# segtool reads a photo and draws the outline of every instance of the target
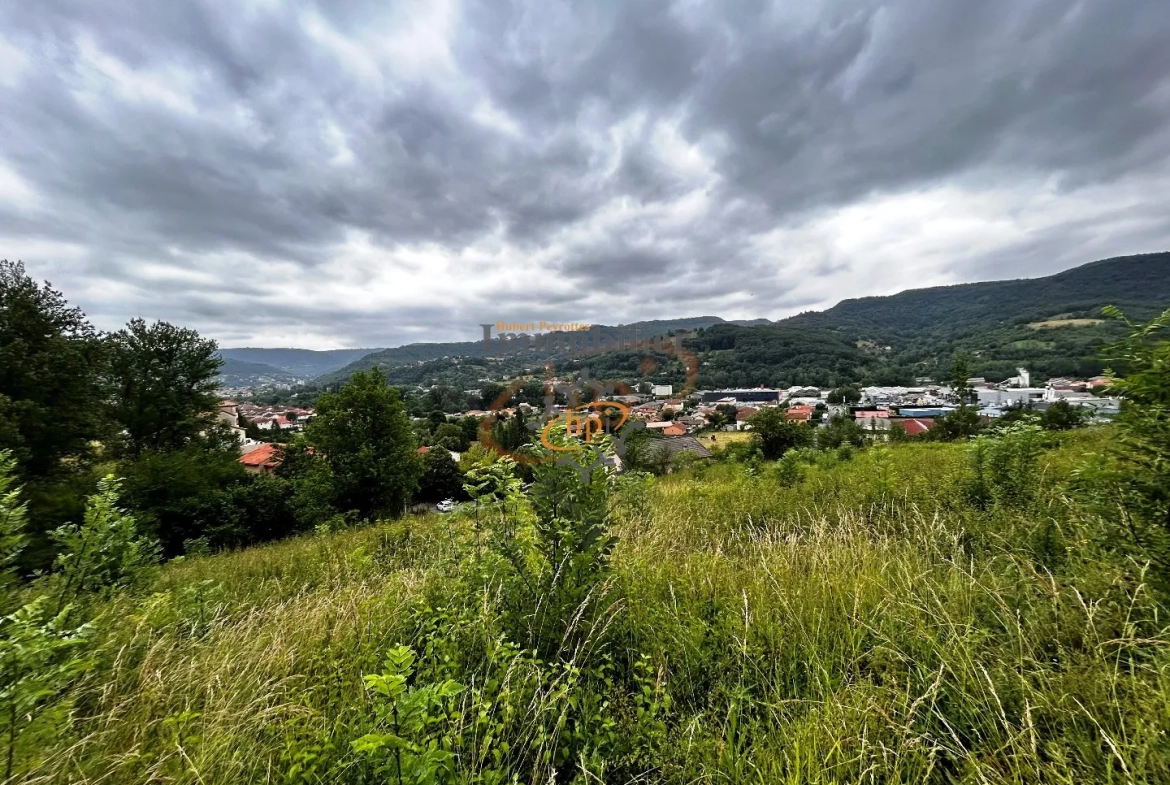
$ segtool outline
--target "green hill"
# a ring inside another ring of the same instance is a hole
[[[1038,381],[1051,376],[1098,374],[1102,369],[1098,347],[1122,333],[1119,324],[1100,320],[1102,305],[1114,304],[1139,319],[1170,307],[1170,252],[1104,259],[1042,278],[973,283],[905,291],[894,295],[846,300],[823,312],[807,312],[773,323],[762,320],[731,322],[712,316],[638,323],[640,333],[695,332],[685,344],[697,357],[700,370],[695,382],[698,387],[819,385],[832,386],[852,382],[907,385],[919,377],[947,378],[954,353],[971,354],[973,372],[996,380],[1013,376],[1018,365],[1029,366]],[[316,380],[319,386],[341,383],[357,370],[380,366],[393,384],[477,388],[485,378],[512,378],[540,365],[535,355],[485,360],[481,341],[456,343],[416,344],[373,352]],[[612,352],[580,359],[556,358],[558,371],[575,371],[587,366],[596,378],[684,383],[687,377],[683,365],[661,355],[648,373],[638,353]]]
[[[425,379],[434,376],[433,369],[459,364],[457,362],[437,363],[419,371],[392,371],[402,366],[415,365],[455,358],[484,358],[484,346],[482,340],[465,342],[443,343],[417,343],[373,352],[315,380],[319,385],[329,385],[342,382],[355,372],[376,367],[383,369],[393,383],[411,383],[408,379]],[[690,331],[724,322],[719,317],[705,316],[670,320],[653,320],[621,325],[622,329],[637,330],[640,335],[656,336],[678,331]],[[506,362],[508,369],[525,364]],[[606,330],[615,329],[608,326],[601,327]]]
[[[171,563],[141,591],[113,590],[97,599],[85,670],[46,691],[15,755],[14,782],[141,783],[650,783],[1014,783],[1167,782],[1170,760],[1164,732],[1170,699],[1170,642],[1165,605],[1143,580],[1144,572],[1108,545],[1108,525],[1067,497],[1071,472],[1087,451],[1102,450],[1109,434],[1086,431],[1043,453],[1029,476],[1036,497],[1025,504],[979,508],[964,499],[972,477],[963,445],[915,444],[820,456],[794,479],[780,466],[713,465],[656,479],[616,484],[606,518],[616,542],[602,559],[561,570],[541,545],[533,495],[446,516],[428,515]],[[556,533],[563,536],[580,499],[568,495]],[[599,547],[566,537],[556,548]]]
[[[1042,278],[986,282],[905,291],[896,295],[847,300],[825,311],[803,313],[766,327],[748,328],[717,324],[689,343],[698,351],[721,350],[707,356],[699,386],[783,382],[833,385],[842,373],[855,373],[853,380],[906,385],[921,376],[947,378],[954,353],[971,354],[973,372],[996,380],[1013,376],[1018,365],[1028,365],[1038,380],[1053,376],[1098,374],[1102,369],[1098,347],[1122,333],[1119,323],[1100,320],[1102,305],[1115,304],[1134,317],[1145,318],[1170,307],[1170,252],[1102,260]],[[787,348],[802,343],[808,348],[803,353]]]
[[[942,336],[973,329],[990,329],[1045,319],[1060,314],[1097,313],[1102,305],[1114,304],[1146,317],[1170,304],[1170,252],[1152,254],[1112,258],[1087,264],[1053,275],[1039,278],[974,283],[912,290],[889,296],[845,300],[824,312],[808,312],[777,322],[782,326],[843,332],[854,338],[866,337],[887,343],[909,339],[924,330]]]
[[[298,379],[311,379],[333,371],[378,349],[359,349],[315,350],[288,348],[260,348],[244,347],[220,349],[219,354],[224,358],[265,365],[279,369]]]
[[[219,384],[230,387],[292,382],[297,380],[297,377],[285,370],[262,363],[244,361],[230,357],[225,357],[221,355],[222,363],[219,370]]]

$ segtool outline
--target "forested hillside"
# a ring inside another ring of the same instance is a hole
[[[270,383],[285,383],[295,381],[298,377],[287,371],[264,363],[243,361],[230,357],[223,357],[221,352],[222,363],[218,375],[220,383],[225,386],[239,386]]]
[[[781,326],[831,330],[854,339],[867,339],[886,344],[904,342],[926,332],[942,339],[975,329],[986,330],[1044,320],[1058,315],[1099,314],[1100,306],[1111,303],[1142,318],[1150,317],[1170,301],[1170,252],[1114,258],[1086,264],[1051,276],[1039,278],[985,282],[911,290],[888,296],[847,300],[823,312],[804,313],[778,322]]]
[[[476,341],[445,343],[417,343],[370,353],[333,372],[327,374],[316,380],[317,385],[332,385],[342,382],[355,372],[376,367],[381,368],[394,383],[404,383],[396,380],[418,378],[419,373],[407,371],[393,372],[394,368],[450,358],[484,358],[484,345],[481,337]],[[637,330],[638,334],[644,336],[664,335],[676,331],[689,331],[725,322],[719,317],[704,316],[683,319],[646,321],[623,325],[620,329],[630,331]],[[425,370],[421,372],[421,378],[434,378],[434,371]],[[469,325],[469,332],[476,331],[482,336],[482,328],[478,325]],[[602,326],[606,330],[613,330],[617,328]],[[443,365],[455,365],[459,363],[444,363]]]
[[[687,331],[686,346],[700,362],[696,386],[799,385],[835,386],[844,383],[909,384],[919,377],[945,378],[956,352],[970,354],[974,373],[996,380],[1014,376],[1017,365],[1028,365],[1036,378],[1096,375],[1104,368],[1096,347],[1123,334],[1120,323],[1101,319],[1101,306],[1114,303],[1134,318],[1146,318],[1170,305],[1170,252],[1102,260],[1044,278],[976,283],[907,291],[896,295],[847,300],[823,312],[808,312],[775,323],[731,322],[713,317],[640,323],[640,331]],[[482,341],[448,344],[419,344],[373,353],[316,381],[318,387],[340,384],[356,370],[380,366],[394,384],[475,386],[485,377],[516,377],[543,358],[506,358],[485,363],[482,359]],[[687,377],[682,364],[661,356],[647,373],[637,357],[615,352],[579,359],[555,358],[561,370],[588,366],[595,377],[625,380],[631,383],[662,381],[682,385]]]
[[[314,350],[290,348],[221,348],[218,353],[226,360],[238,360],[244,362],[257,363],[277,368],[298,379],[310,379],[329,373],[379,349],[358,349]]]

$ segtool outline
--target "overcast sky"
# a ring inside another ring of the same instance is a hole
[[[1170,2],[1166,0],[965,0],[728,2],[581,2],[285,0],[14,0],[0,4],[0,258],[23,259],[32,276],[49,279],[106,330],[136,315],[189,325],[229,346],[374,347],[424,340],[476,340],[490,321],[618,322],[699,315],[778,318],[846,298],[963,281],[1040,276],[1113,255],[1170,249]]]

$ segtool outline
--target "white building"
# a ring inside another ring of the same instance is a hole
[[[1020,366],[1017,370],[1018,376],[1007,379],[1000,386],[1015,388],[1030,388],[1030,372]]]
[[[655,396],[660,396],[669,397],[673,395],[673,385],[652,385],[652,394]]]
[[[1055,401],[1065,399],[1071,402],[1076,401],[1092,399],[1094,396],[1090,393],[1084,391],[1059,387],[1054,387],[1050,386],[1045,389],[1045,401]]]
[[[1019,387],[1021,388],[996,389],[992,388],[977,388],[975,391],[978,397],[978,403],[981,408],[986,407],[1002,408],[1020,404],[1025,405],[1046,400],[1046,388]]]

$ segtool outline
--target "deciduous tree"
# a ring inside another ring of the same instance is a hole
[[[336,393],[325,393],[317,400],[316,415],[306,430],[305,439],[329,468],[335,502],[342,511],[355,511],[360,518],[401,514],[418,485],[422,470],[409,420],[398,390],[387,386],[382,371],[376,368],[366,372],[358,372]]]
[[[220,362],[215,341],[203,338],[195,331],[160,321],[150,325],[140,319],[133,319],[126,328],[109,336],[109,411],[112,419],[120,427],[122,444],[126,453],[137,458],[144,450],[167,451],[181,449],[208,427],[213,419],[218,400],[215,394],[217,374]]]

